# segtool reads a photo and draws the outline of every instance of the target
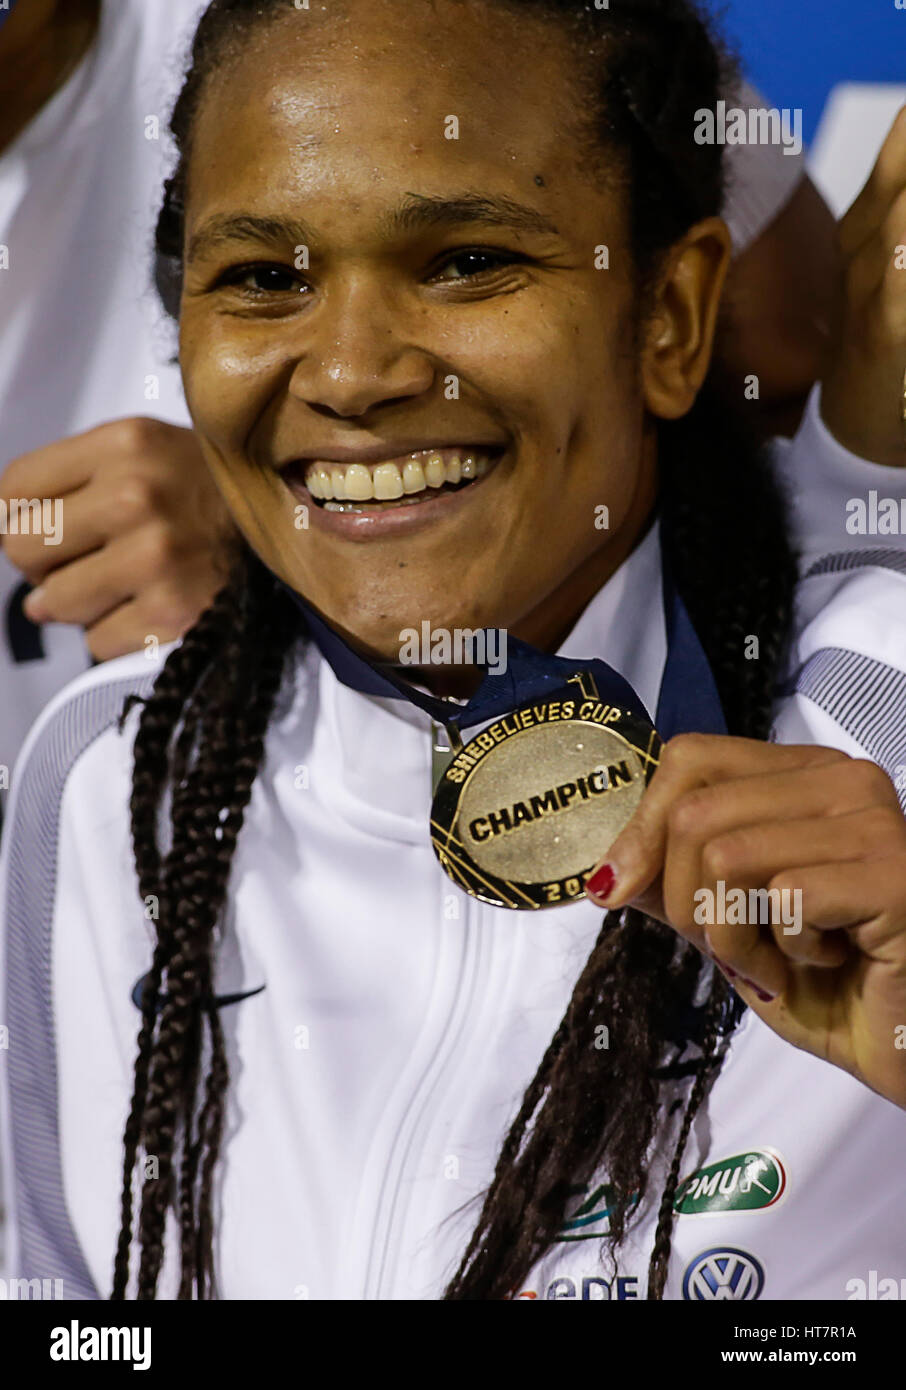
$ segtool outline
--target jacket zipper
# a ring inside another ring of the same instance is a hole
[[[462,1059],[462,1039],[471,1018],[476,992],[480,938],[474,914],[481,908],[443,876],[441,898],[454,894],[460,909],[458,947],[442,936],[437,969],[452,980],[441,1023],[435,1035],[430,1056],[406,1104],[387,1157],[384,1180],[375,1211],[373,1236],[365,1278],[365,1299],[393,1298],[396,1287],[401,1248],[412,1203],[412,1182],[407,1196],[404,1185],[417,1169],[409,1164],[418,1139],[431,1131],[430,1106],[452,1061]],[[436,725],[432,726],[432,789],[456,748],[456,735],[448,740],[449,748],[443,750],[443,732]],[[442,913],[442,934],[447,922]]]

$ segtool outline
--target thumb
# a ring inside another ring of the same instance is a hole
[[[666,843],[666,822],[656,805],[646,806],[647,798],[643,798],[633,817],[585,882],[587,895],[600,906],[614,908],[632,905],[662,918],[661,881]]]

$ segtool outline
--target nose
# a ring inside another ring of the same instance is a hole
[[[382,405],[417,396],[431,389],[437,368],[428,351],[413,341],[412,316],[404,314],[388,293],[360,282],[332,293],[304,316],[297,358],[289,383],[290,394],[317,411],[344,418],[359,417]]]

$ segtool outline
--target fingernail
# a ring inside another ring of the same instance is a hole
[[[738,978],[738,973],[714,954],[713,952],[708,952],[712,959],[721,971],[731,980]]]
[[[760,1002],[770,1002],[777,997],[775,994],[768,993],[752,981],[744,977],[740,977],[745,985],[753,990]]]
[[[760,1002],[770,1002],[778,996],[768,993],[755,983],[746,977],[742,976],[709,950],[708,954],[718,967],[730,981],[739,979],[741,983],[752,990],[756,995]]]
[[[604,863],[586,880],[586,890],[589,895],[602,903],[613,891],[616,879],[614,871],[609,863]]]

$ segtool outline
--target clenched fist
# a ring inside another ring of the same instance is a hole
[[[142,648],[148,635],[163,643],[175,639],[189,628],[225,582],[234,527],[205,464],[192,431],[149,418],[129,418],[111,422],[21,456],[10,463],[0,479],[0,497],[9,505],[11,499],[54,499],[45,511],[54,517],[56,529],[51,545],[41,533],[3,536],[3,551],[35,587],[24,603],[30,620],[81,625],[93,657],[102,661]]]

